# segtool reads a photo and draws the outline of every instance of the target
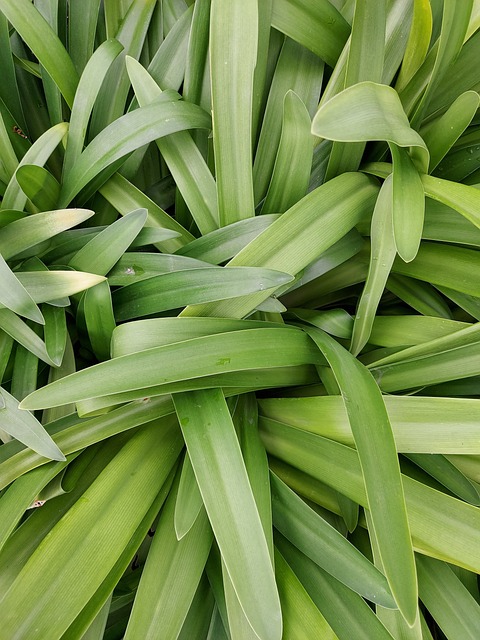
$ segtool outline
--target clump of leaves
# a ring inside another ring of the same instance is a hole
[[[431,640],[476,638],[480,627],[478,575],[480,568],[480,233],[479,4],[471,0],[301,0],[0,0],[0,437],[0,613],[2,637],[34,640],[124,638],[277,640],[288,638]]]

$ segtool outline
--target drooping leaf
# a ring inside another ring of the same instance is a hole
[[[3,399],[4,406],[0,410],[0,428],[10,435],[41,455],[47,458],[60,461],[64,461],[66,458],[42,426],[30,412],[22,411],[18,408],[18,401],[5,390],[1,387],[0,394]]]

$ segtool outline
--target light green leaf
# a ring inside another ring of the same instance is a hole
[[[262,214],[273,213],[282,213],[292,206],[306,194],[309,182],[313,151],[313,139],[310,132],[311,123],[309,114],[303,102],[291,89],[285,96],[281,138],[279,144],[271,181],[262,209]]]
[[[212,0],[210,26],[210,55],[213,122],[213,140],[220,226],[224,226],[254,215],[254,206],[252,168],[252,113],[254,72],[257,55],[258,31],[258,8],[256,0],[236,0],[226,3],[221,0]]]
[[[282,114],[284,106],[284,99],[288,91],[293,91],[304,103],[311,118],[317,109],[324,71],[324,64],[316,55],[290,38],[285,38],[275,68],[264,112],[262,124],[254,161],[253,171],[255,202],[257,205],[265,196],[271,179],[282,131]]]
[[[279,215],[271,214],[266,214],[246,219],[221,228],[193,240],[184,246],[176,252],[178,255],[187,256],[208,262],[214,264],[219,264],[232,258],[263,231],[279,218]]]
[[[61,451],[41,425],[31,413],[19,410],[18,405],[18,401],[4,389],[0,387],[0,394],[2,397],[4,405],[0,410],[0,428],[13,437],[35,451],[40,455],[54,460],[65,461],[65,457]]]
[[[394,273],[415,278],[436,285],[444,286],[469,295],[475,296],[479,294],[478,281],[480,270],[480,255],[478,251],[440,243],[422,242],[416,258],[409,264],[397,258],[394,263],[392,269]]]
[[[116,40],[108,40],[100,45],[86,63],[76,91],[70,118],[70,124],[65,153],[63,168],[63,177],[68,176],[73,166],[81,154],[89,120],[94,104],[103,81],[114,60],[121,52],[124,47]],[[75,16],[71,19],[75,20],[77,7],[72,7]],[[83,20],[78,19],[78,25],[84,25]],[[72,49],[77,56],[79,50]],[[87,7],[90,8],[92,3],[90,2]]]
[[[480,399],[475,399],[385,395],[384,400],[391,423],[396,446],[399,452],[433,454],[477,454],[480,448],[478,425],[480,418]],[[305,398],[266,398],[258,400],[263,415],[271,419],[332,439],[349,446],[354,446],[355,442],[342,400],[337,396],[316,396]]]
[[[213,536],[204,508],[190,530],[181,540],[177,540],[174,525],[174,517],[178,486],[178,481],[170,493],[158,524],[136,594],[134,603],[125,635],[125,640],[157,636],[159,628],[166,637],[176,638],[181,629],[201,578],[210,549]]]
[[[446,155],[457,140],[468,126],[473,118],[480,104],[480,97],[477,92],[469,91],[460,95],[442,116],[431,124],[422,135],[428,147],[430,154],[429,173],[432,172]]]
[[[112,338],[112,357],[117,357],[160,346],[174,343],[198,337],[247,329],[278,328],[282,324],[263,321],[247,320],[240,320],[221,318],[176,318],[159,318],[135,321],[122,324],[115,329]]]
[[[40,640],[49,635],[61,636],[79,614],[114,566],[160,490],[181,449],[181,439],[176,425],[171,422],[159,429],[156,425],[135,434],[103,470],[97,479],[59,521],[38,546],[12,583],[0,605],[3,627],[7,636],[18,634],[19,630],[33,640]],[[61,610],[57,607],[59,596],[64,600]],[[65,569],[58,575],[58,561]],[[91,535],[94,535],[96,543],[91,545]],[[92,569],[87,573],[84,569],[86,565]]]
[[[421,66],[427,54],[429,49],[432,30],[432,11],[429,0],[414,0],[412,23],[402,64],[395,87],[399,93],[405,87]]]
[[[102,276],[106,275],[125,252],[144,225],[147,219],[147,210],[139,209],[122,217],[110,225],[103,231],[98,234],[76,253],[70,261],[68,265],[80,271],[87,271]]]
[[[190,233],[148,197],[140,190],[118,173],[110,178],[99,190],[102,195],[121,215],[125,215],[136,209],[143,208],[147,210],[148,214],[146,226],[169,229],[179,234],[179,238],[167,239],[157,244],[159,250],[174,252],[195,238]]]
[[[427,196],[444,204],[454,209],[460,213],[476,226],[480,228],[480,190],[473,187],[456,182],[449,181],[438,178],[435,176],[421,175],[422,182]]]
[[[417,566],[419,581],[419,591],[421,600],[447,637],[453,640],[475,640],[480,623],[480,606],[446,563],[422,556],[417,556]]]
[[[176,498],[174,518],[174,526],[177,539],[180,540],[191,530],[203,508],[203,502],[194,473],[189,456],[187,451],[185,456],[181,472],[177,497]]]
[[[253,267],[211,267],[204,269],[192,269],[163,274],[133,283],[115,292],[113,296],[116,320],[127,320],[193,304],[203,303],[232,298],[267,289],[275,289],[293,279],[290,275],[272,270]]]
[[[108,280],[111,286],[123,286],[128,285],[163,274],[181,271],[196,269],[214,268],[216,266],[203,261],[175,254],[166,254],[128,251],[118,261],[108,274]],[[155,228],[147,227],[147,230],[153,229],[156,232]],[[142,235],[141,231],[137,239]],[[135,242],[130,246],[134,246]]]
[[[283,271],[294,275],[311,263],[349,231],[372,208],[377,192],[377,185],[371,181],[363,181],[359,173],[347,173],[332,180],[313,191],[299,201],[250,243],[228,263],[228,266],[260,266]],[[265,292],[238,299],[227,304],[220,302],[207,306],[187,308],[181,315],[208,315],[220,317],[243,317],[269,296],[271,292]]]
[[[429,154],[425,143],[418,133],[411,128],[397,93],[394,89],[386,85],[369,82],[360,82],[346,89],[321,106],[312,122],[312,131],[316,136],[334,141],[351,142],[386,141],[402,147],[413,147],[416,151],[421,168],[427,170]]]
[[[321,613],[314,604],[303,585],[277,549],[275,549],[275,567],[276,577],[282,608],[284,623],[284,637],[294,637],[300,640],[309,640],[317,634],[321,634],[323,640],[338,640],[338,636],[334,632]]]
[[[101,131],[87,147],[72,167],[62,187],[60,198],[60,206],[67,204],[91,181],[98,177],[104,169],[110,167],[136,149],[160,137],[188,128],[207,128],[211,125],[209,117],[205,112],[195,105],[178,101],[165,100],[160,102],[143,107],[122,116]],[[99,181],[101,185],[106,181],[107,175]]]
[[[59,362],[53,360],[51,355],[47,351],[46,345],[36,333],[18,316],[9,309],[0,309],[0,327],[17,342],[43,361],[52,366],[56,366]],[[47,325],[47,319],[45,316],[45,325]],[[43,310],[46,317],[45,310]]]
[[[415,569],[398,459],[390,423],[381,394],[373,378],[357,360],[327,334],[316,328],[308,328],[308,332],[328,360],[340,389],[355,440],[363,473],[368,503],[386,576],[394,598],[401,612],[409,623],[413,623],[416,616],[417,590]]]
[[[282,635],[281,610],[269,552],[232,421],[222,393],[218,390],[186,393],[174,397],[175,406],[192,464],[208,515],[227,570],[241,605],[250,624],[261,640],[280,639]],[[263,594],[260,600],[257,593]]]
[[[352,334],[351,351],[355,356],[361,351],[369,339],[380,299],[384,291],[385,285],[396,254],[393,227],[393,217],[392,213],[394,209],[393,194],[394,181],[390,177],[385,180],[379,193],[371,221],[371,253],[368,273],[364,288],[357,307]]]
[[[315,564],[297,549],[284,536],[278,535],[275,540],[276,546],[289,564],[313,601],[340,640],[350,640],[354,638],[361,640],[369,640],[373,638],[380,640],[392,640],[390,635],[364,600],[358,595]]]
[[[16,274],[19,280],[34,301],[38,303],[43,302],[52,302],[65,296],[73,295],[102,282],[104,278],[94,274],[71,271],[23,271]]]
[[[447,73],[457,58],[463,45],[468,26],[474,0],[465,0],[460,5],[454,0],[445,0],[443,4],[443,12],[441,29],[438,41],[438,47],[435,59],[435,63],[426,88],[412,118],[412,125],[416,127],[420,124],[438,87],[446,80]],[[449,77],[446,84],[451,84]]]
[[[273,509],[273,519],[276,529],[309,558],[338,580],[360,595],[376,604],[389,608],[396,608],[385,577],[341,534],[325,520],[318,515],[276,476],[271,474]]]
[[[110,347],[111,337],[115,327],[115,322],[109,284],[105,281],[89,289],[84,293],[83,304],[84,317],[89,339],[94,353],[99,361],[108,360],[110,357]]]
[[[414,548],[420,552],[477,572],[480,567],[478,548],[480,541],[480,513],[478,508],[429,487],[407,476],[402,475],[408,514]],[[277,422],[262,423],[260,432],[268,453],[293,466],[321,483],[313,486],[309,496],[330,510],[339,511],[338,502],[331,492],[325,493],[323,488],[325,484],[339,491],[366,508],[367,502],[358,455],[354,449],[325,438],[283,425]],[[305,479],[302,475],[302,485]],[[437,534],[432,536],[432,530]]]
[[[312,51],[333,68],[348,38],[350,31],[349,25],[332,3],[325,0],[321,0],[314,2],[305,2],[301,0],[273,0],[272,26],[287,35]]]
[[[240,371],[254,368],[292,366],[307,363],[319,363],[323,361],[318,351],[304,333],[291,327],[271,329],[255,329],[208,336],[151,349],[105,362],[81,371],[38,390],[23,402],[22,408],[43,408],[95,397],[172,382],[232,371]]]
[[[176,184],[200,231],[204,234],[218,228],[218,208],[217,193],[215,181],[204,159],[188,131],[180,131],[176,133],[157,140],[156,143],[171,172]],[[143,106],[153,103],[162,93],[161,89],[149,73],[135,60],[127,55],[126,60],[127,70],[139,104]]]
[[[33,246],[85,221],[93,215],[94,211],[83,209],[65,209],[40,213],[14,221],[1,229],[0,234],[0,251],[3,257],[7,260]]]
[[[17,171],[15,175],[18,183],[23,192],[36,208],[42,211],[49,211],[54,209],[58,200],[60,189],[60,185],[54,176],[46,168],[35,165],[22,165]]]
[[[45,320],[31,295],[22,284],[14,273],[10,269],[0,253],[0,308],[6,308],[43,325]]]
[[[42,310],[45,320],[44,334],[46,350],[48,355],[56,366],[60,366],[64,357],[67,339],[67,327],[65,310],[61,307],[56,307],[45,303]]]
[[[393,180],[392,184],[393,194],[393,205],[392,212],[395,243],[399,256],[406,262],[411,262],[417,254],[422,236],[424,218],[425,202],[424,190],[421,178],[411,158],[405,149],[391,143],[390,148],[393,159]]]

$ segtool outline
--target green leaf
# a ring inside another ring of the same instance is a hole
[[[17,342],[28,350],[37,357],[48,364],[54,366],[60,363],[56,360],[54,361],[48,352],[46,345],[36,333],[17,315],[8,309],[0,309],[0,327]],[[49,314],[43,310],[45,318],[45,331],[47,332],[46,326],[48,321],[46,316]]]
[[[122,116],[101,131],[87,147],[75,163],[63,184],[59,202],[61,206],[67,204],[91,181],[98,177],[101,172],[129,154],[136,149],[158,138],[184,129],[195,128],[208,128],[210,124],[209,116],[197,106],[192,104],[175,100],[160,102],[143,107]],[[106,177],[101,179],[100,185],[106,181]]]
[[[248,218],[211,232],[193,240],[184,246],[176,252],[179,255],[206,261],[213,264],[219,264],[232,258],[263,231],[279,218],[279,215],[271,214],[265,214],[252,218]]]
[[[72,105],[78,81],[78,75],[70,57],[56,34],[36,8],[27,0],[0,0],[0,9],[8,20],[33,52],[60,90],[68,105]],[[34,23],[35,28],[31,28]]]
[[[229,262],[227,266],[256,266],[280,270],[294,275],[308,265],[347,233],[371,208],[378,191],[375,183],[363,181],[359,173],[347,173],[332,180],[311,192],[298,202],[251,242]],[[243,317],[269,296],[270,292],[264,292],[227,303],[216,303],[203,307],[187,308],[181,315],[213,315],[219,317]]]
[[[65,296],[73,295],[102,282],[104,278],[94,274],[71,271],[23,271],[16,274],[19,280],[34,301],[38,303],[43,302],[52,302]]]
[[[479,449],[476,424],[480,418],[480,399],[385,395],[384,400],[391,423],[397,451],[408,453],[441,454],[476,454]],[[262,414],[268,418],[305,430],[350,446],[355,444],[345,408],[340,396],[315,396],[306,398],[264,398],[259,401]],[[440,422],[438,416],[443,416]]]
[[[480,216],[479,212],[480,202],[480,190],[470,186],[455,182],[444,180],[433,176],[421,175],[422,182],[427,196],[444,204],[456,210],[464,216],[477,227],[480,227]]]
[[[180,478],[178,492],[175,505],[174,522],[176,536],[179,541],[191,530],[203,508],[203,502],[194,473],[188,453],[186,453],[183,464]]]
[[[286,327],[273,329],[258,329],[208,336],[151,349],[112,360],[86,369],[38,390],[23,402],[22,408],[44,408],[48,406],[56,406],[70,402],[171,382],[231,371],[240,371],[252,368],[270,368],[278,366],[293,366],[310,362],[319,363],[323,360],[318,351],[304,333],[295,329]],[[161,360],[162,367],[157,366]]]
[[[116,40],[108,40],[99,46],[89,60],[85,62],[83,72],[80,79],[71,111],[69,133],[67,139],[63,169],[63,176],[68,176],[73,166],[82,153],[84,141],[90,116],[99,91],[105,77],[113,62],[123,49],[122,45]],[[75,22],[77,7],[72,7],[74,14],[71,19]],[[72,49],[72,54],[78,55],[78,49]],[[84,21],[79,19],[77,24],[84,26]],[[91,8],[92,2],[88,2],[87,9]],[[74,38],[77,33],[73,33]]]
[[[16,179],[22,190],[29,200],[41,211],[48,211],[55,208],[60,192],[60,185],[53,175],[43,167],[32,165],[22,165],[16,173]]]
[[[272,563],[234,428],[227,406],[220,390],[193,392],[175,396],[174,402],[191,461],[208,515],[228,573],[249,623],[261,639],[281,639],[282,627],[280,604],[274,577]],[[258,592],[262,594],[261,600],[256,596]]]
[[[115,174],[99,190],[102,195],[121,215],[125,215],[136,209],[143,208],[147,210],[148,214],[146,226],[167,229],[172,231],[178,233],[178,237],[167,239],[157,244],[159,250],[174,252],[195,238],[183,227],[140,190],[119,174]]]
[[[430,613],[448,638],[456,639],[475,640],[480,623],[480,606],[456,576],[452,570],[446,563],[430,558],[422,556],[417,556],[417,566],[419,581],[419,589],[420,597]]]
[[[118,261],[108,274],[108,280],[111,286],[125,286],[163,274],[181,271],[196,269],[214,268],[214,265],[195,259],[174,254],[167,254],[127,251]],[[141,231],[137,239],[142,235]],[[146,227],[147,230],[154,229]]]
[[[360,82],[336,95],[320,107],[312,123],[312,132],[319,137],[337,141],[350,142],[386,141],[402,147],[411,147],[415,149],[422,169],[427,170],[429,154],[425,143],[418,133],[411,128],[397,93],[394,89],[386,85],[369,82]]]
[[[67,329],[65,309],[46,304],[41,308],[45,319],[45,326],[44,333],[46,350],[48,355],[56,366],[60,366],[62,362],[65,353],[67,338]]]
[[[46,458],[61,461],[65,461],[65,457],[61,451],[41,425],[31,413],[19,410],[18,405],[18,401],[4,389],[0,387],[0,394],[2,397],[4,405],[0,410],[0,428],[13,437]]]
[[[432,172],[446,155],[457,140],[468,126],[473,118],[480,104],[480,97],[477,92],[469,91],[460,95],[442,116],[432,123],[423,133],[423,137],[429,149],[430,154],[429,173]]]
[[[110,347],[111,337],[115,327],[115,321],[109,284],[105,281],[87,290],[84,295],[84,310],[85,322],[90,342],[94,353],[99,361],[110,359]]]
[[[121,321],[181,307],[191,304],[203,303],[232,298],[267,289],[273,290],[293,279],[290,275],[272,270],[253,267],[234,267],[216,268],[211,267],[204,269],[191,269],[158,275],[127,286],[114,293],[113,298],[116,318]]]
[[[14,221],[1,229],[0,234],[0,251],[3,257],[7,260],[33,246],[85,221],[93,215],[94,211],[83,209],[65,209],[40,213]]]
[[[284,637],[294,637],[300,640],[308,640],[318,634],[325,640],[338,640],[338,636],[334,632],[321,613],[314,604],[303,585],[277,549],[275,549],[275,567],[276,577],[282,608],[284,623]]]
[[[136,594],[134,603],[125,635],[126,640],[157,635],[159,629],[168,637],[177,637],[183,624],[201,578],[210,549],[213,536],[204,508],[190,530],[181,540],[177,540],[174,524],[175,505],[177,496],[178,482],[170,493],[158,524]]]
[[[480,542],[480,513],[478,508],[429,487],[402,474],[409,522],[412,534],[412,543],[417,551],[477,572],[480,566],[477,550]],[[328,485],[366,507],[367,501],[358,455],[355,450],[328,439],[289,427],[278,422],[262,423],[260,432],[268,453],[295,467],[320,483],[315,483],[308,496],[330,510],[339,511],[338,502],[331,492],[325,493],[324,486]],[[305,477],[301,475],[303,485]]]
[[[389,608],[396,608],[385,577],[340,533],[306,504],[276,476],[271,474],[274,524],[277,530],[303,553],[335,578],[365,598],[379,605]]]
[[[314,2],[305,2],[301,0],[273,0],[272,26],[287,35],[312,51],[333,68],[348,38],[350,31],[349,25],[332,3],[325,0]]]
[[[252,112],[254,72],[257,55],[258,31],[258,6],[255,0],[236,0],[226,3],[221,0],[212,0],[210,24],[210,50],[213,126],[213,140],[220,226],[224,226],[254,215],[254,206],[252,168]]]
[[[160,490],[181,449],[178,427],[171,422],[160,429],[155,426],[138,432],[102,471],[98,478],[60,520],[42,541],[13,581],[0,605],[6,635],[18,634],[19,629],[34,640],[50,635],[61,636],[88,602],[92,593],[99,587],[114,565],[137,528]],[[60,612],[57,605],[59,596],[64,600]],[[58,575],[59,562],[64,570]],[[92,534],[97,543],[91,545]],[[85,566],[89,566],[91,571],[85,572]],[[40,590],[39,579],[44,585]]]
[[[10,269],[0,253],[0,307],[6,308],[41,324],[45,323],[43,317],[33,298],[16,276]]]
[[[429,49],[432,30],[432,9],[428,0],[414,0],[412,23],[406,48],[403,58],[401,69],[395,85],[397,91],[399,92],[405,87],[421,66],[424,61]]]
[[[275,540],[277,547],[299,579],[310,597],[327,621],[340,640],[349,640],[353,638],[360,640],[367,640],[374,638],[381,640],[391,640],[391,637],[372,610],[362,598],[315,564],[282,536],[278,535]]]
[[[282,129],[282,118],[285,97],[288,91],[293,91],[304,102],[311,119],[318,107],[318,98],[321,88],[324,70],[324,64],[316,55],[290,38],[285,38],[277,61],[264,111],[262,125],[254,160],[253,171],[255,202],[257,205],[264,197],[270,183],[280,141]]]
[[[64,137],[68,130],[68,123],[63,122],[53,126],[39,137],[25,154],[18,166],[17,170],[26,165],[32,165],[43,166]],[[1,205],[1,209],[12,209],[23,210],[27,202],[27,196],[23,193],[14,173],[7,187]]]
[[[70,261],[68,265],[80,271],[87,271],[102,276],[108,273],[130,245],[143,227],[147,219],[147,210],[139,209],[124,216],[110,225],[103,231],[98,234],[76,253]]]
[[[425,91],[415,111],[412,121],[413,126],[419,125],[437,88],[444,82],[447,72],[460,53],[467,30],[474,0],[467,0],[459,5],[453,0],[446,0],[443,4],[443,12],[441,29],[434,66]],[[449,78],[447,84],[451,83]]]
[[[394,144],[389,144],[393,159],[393,180],[392,184],[393,194],[393,205],[392,212],[395,243],[399,256],[406,262],[411,262],[417,254],[422,236],[424,218],[425,202],[424,190],[421,178],[411,158],[406,150]]]
[[[189,132],[181,131],[156,141],[158,147],[170,170],[179,190],[197,225],[203,234],[218,228],[218,207],[216,186],[215,181],[203,157],[194,142]],[[161,89],[149,73],[135,60],[127,55],[126,61],[127,70],[138,101],[142,107],[156,100],[162,93]]]
[[[394,263],[392,269],[394,273],[418,279],[428,283],[448,287],[460,292],[474,296],[478,295],[478,279],[480,272],[480,256],[478,251],[439,243],[423,242],[415,259],[409,264],[397,258]]]
[[[371,253],[368,274],[358,305],[353,326],[352,339],[350,350],[355,356],[359,353],[368,341],[376,315],[378,305],[384,290],[386,282],[396,254],[393,227],[393,216],[394,204],[392,194],[394,183],[389,176],[385,181],[379,193],[371,221]]]
[[[270,185],[262,209],[262,214],[283,212],[292,206],[306,194],[309,181],[313,152],[313,141],[310,131],[311,122],[309,114],[303,102],[291,89],[285,96],[282,131]]]
[[[355,440],[365,482],[365,489],[382,561],[390,588],[400,610],[409,624],[415,621],[417,605],[417,591],[415,567],[398,460],[391,427],[381,394],[373,378],[357,360],[327,334],[316,328],[309,328],[308,332],[328,360],[340,389]]]

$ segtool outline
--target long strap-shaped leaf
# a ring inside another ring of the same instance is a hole
[[[282,626],[280,605],[269,551],[232,420],[222,392],[218,389],[190,392],[174,396],[174,402],[191,461],[208,515],[227,570],[241,605],[249,622],[261,640],[279,640],[282,636]]]
[[[381,394],[371,374],[350,354],[330,336],[317,328],[308,328],[307,331],[329,362],[341,391],[359,455],[369,507],[386,576],[397,604],[407,621],[414,623],[417,607],[417,587],[415,566],[398,459],[391,427]]]
[[[257,55],[258,27],[258,6],[256,0],[232,0],[228,3],[221,0],[212,0],[210,30],[212,99],[213,119],[213,135],[220,225],[224,226],[254,215],[254,205],[252,171],[252,110],[254,73]]]
[[[377,184],[363,180],[360,173],[346,173],[324,184],[304,197],[253,240],[231,260],[228,266],[261,266],[283,271],[294,275],[311,263],[341,238],[371,210],[378,190]],[[181,315],[197,315],[242,318],[269,296],[271,292],[265,291],[245,297],[241,297],[231,302],[221,302],[186,309]]]
[[[276,529],[319,566],[353,590],[376,604],[389,608],[396,608],[384,575],[375,568],[373,564],[336,529],[312,509],[293,491],[274,474],[271,475],[273,506],[273,519]]]
[[[165,100],[128,113],[114,121],[97,135],[77,160],[66,178],[60,197],[60,202],[69,203],[89,181],[97,177],[99,173],[136,149],[158,138],[181,130],[200,127],[206,128],[210,127],[210,118],[204,111],[195,105],[175,100]]]
[[[29,0],[0,0],[0,9],[8,20],[22,37],[59,88],[68,105],[71,107],[78,81],[78,75],[72,61],[61,42],[47,22]]]
[[[0,428],[44,457],[60,461],[64,461],[65,457],[61,451],[35,417],[28,412],[19,411],[17,400],[4,389],[0,387],[0,395],[2,407],[0,410]]]
[[[78,372],[39,389],[22,402],[22,408],[43,408],[62,405],[66,403],[160,384],[232,371],[244,371],[250,369],[289,366],[310,363],[319,364],[324,361],[318,351],[305,334],[291,327],[271,329],[256,329],[208,336],[147,350],[111,360]]]
[[[86,605],[114,567],[158,494],[180,452],[182,444],[177,425],[173,421],[159,427],[155,425],[137,432],[105,468],[84,494],[57,523],[32,554],[9,588],[0,604],[4,637],[22,636],[37,640],[48,637],[60,638]],[[58,598],[62,598],[62,607],[58,608]],[[64,570],[58,572],[59,564]]]

